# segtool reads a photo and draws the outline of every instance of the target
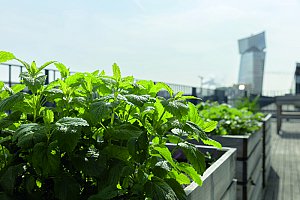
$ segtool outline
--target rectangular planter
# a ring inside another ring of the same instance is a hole
[[[232,199],[236,199],[236,186],[237,182],[234,178],[235,174],[236,158],[236,150],[231,148],[222,148],[222,150],[212,147],[197,145],[199,150],[204,153],[209,152],[214,158],[218,158],[204,173],[202,177],[203,185],[200,187],[194,182],[185,188],[185,192],[190,200],[211,200]]]
[[[271,165],[271,116],[273,115],[269,114],[263,119],[263,187],[266,187],[267,182],[270,171]]]
[[[262,181],[254,179],[253,177],[255,174],[255,178],[260,173],[262,173],[263,162],[263,127],[260,130],[250,135],[223,135],[225,136],[214,135],[209,137],[221,143],[223,147],[237,148],[236,176],[238,192],[237,199],[252,199],[252,191],[254,190],[259,193],[257,196],[260,196],[262,191]],[[255,182],[255,187],[251,185]],[[262,178],[262,174],[260,175]]]
[[[236,149],[230,148],[226,148],[218,149],[214,147],[199,145],[196,147],[203,153],[209,152],[214,159],[217,159],[211,166],[207,168],[202,177],[203,185],[199,187],[197,183],[193,182],[184,189],[187,195],[189,200],[217,200],[236,199],[236,193],[237,181],[234,179],[236,166]],[[171,144],[167,144],[171,149],[177,145]]]

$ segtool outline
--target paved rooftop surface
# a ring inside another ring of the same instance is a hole
[[[300,120],[288,120],[290,121],[283,120],[281,131],[282,130],[280,135],[276,135],[276,123],[275,119],[271,119],[272,136],[271,159],[271,169],[270,174],[265,192],[264,200],[300,200]]]

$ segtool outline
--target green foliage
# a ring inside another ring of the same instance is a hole
[[[19,75],[23,83],[10,88],[0,82],[0,126],[1,130],[0,139],[0,198],[7,199],[91,199],[187,199],[181,184],[189,184],[191,180],[201,185],[201,176],[205,169],[205,162],[204,157],[193,144],[189,143],[189,139],[198,140],[220,147],[220,144],[208,138],[205,132],[212,132],[217,122],[206,122],[199,115],[195,106],[186,101],[195,97],[186,97],[179,93],[174,95],[172,89],[164,83],[155,84],[151,81],[144,80],[135,82],[133,77],[122,77],[118,64],[113,64],[113,76],[108,76],[103,72],[96,71],[92,73],[78,73],[71,75],[68,68],[61,63],[50,61],[39,67],[35,62],[29,64],[19,59],[15,58],[13,54],[6,52],[0,52],[0,63],[13,59],[20,61],[28,70]],[[56,80],[48,85],[44,85],[46,77],[40,72],[50,64],[54,64],[61,74],[61,79]],[[187,163],[174,159],[175,150],[181,150],[187,159]],[[156,96],[161,89],[169,92],[171,98],[167,99]],[[165,143],[173,143],[176,147],[174,151],[167,147]],[[30,93],[23,93],[25,86],[29,89]]]
[[[218,104],[217,102],[213,103],[205,102],[207,103],[200,103],[198,106],[199,112],[201,117],[208,123],[206,127],[204,124],[204,129],[207,132],[211,132],[211,134],[224,135],[230,134],[231,135],[240,135],[249,134],[253,133],[261,128],[262,124],[262,118],[265,116],[261,113],[254,113],[250,111],[246,108],[242,108],[240,109],[232,107],[226,104]],[[213,130],[213,129],[209,131],[209,124],[213,125],[217,122],[217,128]]]
[[[255,98],[251,100],[250,97],[246,97],[239,99],[234,103],[234,107],[236,107],[238,109],[243,109],[245,108],[254,113],[258,112],[259,110],[258,99],[259,101],[259,96],[256,96]]]

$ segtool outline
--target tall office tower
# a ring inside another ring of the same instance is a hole
[[[265,39],[265,32],[255,35],[250,36],[250,37],[238,40],[239,48],[239,52],[241,55],[238,84],[246,84],[250,89],[251,93],[256,94],[261,94],[262,92],[263,79],[264,69],[265,54],[264,49],[266,48]]]

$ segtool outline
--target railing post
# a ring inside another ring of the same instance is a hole
[[[10,88],[12,86],[11,77],[11,65],[9,65],[9,79],[8,84]]]
[[[49,83],[49,70],[45,69],[45,73],[46,77],[45,84],[48,85]]]

